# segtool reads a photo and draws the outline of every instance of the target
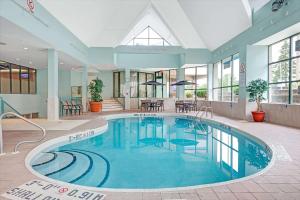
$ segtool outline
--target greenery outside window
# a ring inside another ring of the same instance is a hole
[[[296,41],[300,41],[300,34],[297,34],[290,37],[277,42],[269,46],[269,77],[268,75],[270,89],[269,90],[269,102],[272,103],[297,104],[300,104],[300,51],[296,49]]]
[[[206,66],[202,66],[185,68],[185,80],[186,80],[190,82],[197,83],[194,85],[188,85],[184,86],[185,88],[185,98],[190,99],[198,99],[203,100],[207,99],[207,66],[205,65]]]
[[[215,101],[236,102],[238,101],[239,91],[239,69],[240,63],[239,58],[239,54],[235,54],[218,62],[213,65],[213,98]]]

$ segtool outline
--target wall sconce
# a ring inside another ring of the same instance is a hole
[[[276,12],[277,11],[285,4],[286,6],[288,4],[287,0],[275,0],[272,4],[272,12]]]

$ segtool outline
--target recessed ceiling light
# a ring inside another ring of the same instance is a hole
[[[24,50],[28,50],[28,47],[24,47]]]
[[[21,60],[19,59],[21,58],[16,58],[17,61]]]
[[[59,63],[62,65],[65,63],[61,62]]]
[[[29,61],[29,64],[32,64],[32,61]]]

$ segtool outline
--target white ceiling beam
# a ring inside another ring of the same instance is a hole
[[[249,0],[241,0],[243,6],[247,14],[250,24],[252,24],[252,10]]]
[[[206,48],[205,44],[195,29],[183,10],[177,0],[151,0],[152,4],[164,22],[168,25],[170,30],[177,39],[182,45],[185,48]]]

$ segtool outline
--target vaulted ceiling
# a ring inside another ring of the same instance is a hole
[[[251,9],[257,10],[270,0],[37,0],[43,6],[67,28],[83,42],[90,47],[115,47],[123,44],[144,28],[150,25],[162,36],[174,41],[172,45],[177,45],[186,48],[207,48],[212,51],[251,26]]]

